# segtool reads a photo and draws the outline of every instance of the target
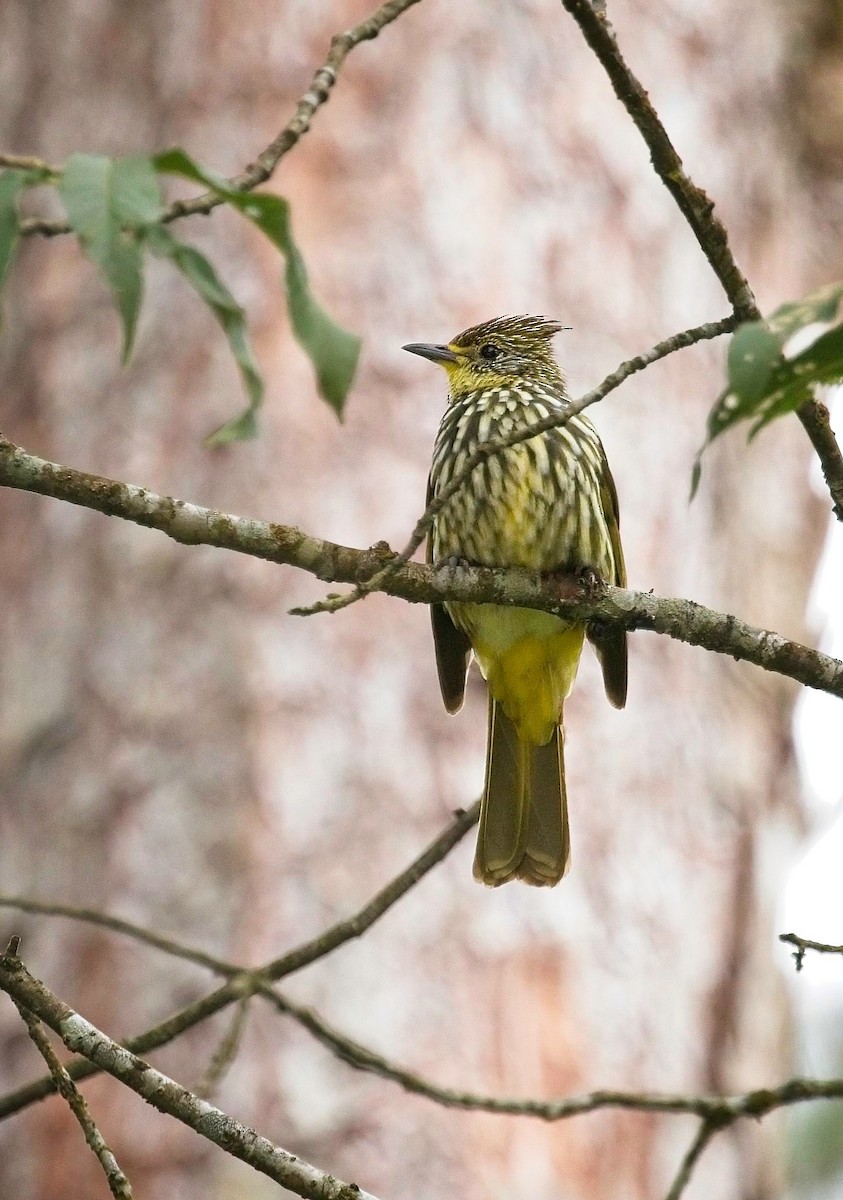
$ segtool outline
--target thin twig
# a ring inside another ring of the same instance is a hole
[[[334,1054],[350,1066],[396,1083],[404,1090],[424,1097],[446,1108],[532,1118],[552,1122],[608,1108],[675,1114],[691,1114],[720,1127],[744,1117],[759,1118],[778,1108],[819,1098],[843,1099],[843,1079],[792,1079],[781,1085],[730,1096],[673,1094],[653,1092],[631,1092],[603,1089],[576,1096],[547,1100],[519,1097],[494,1096],[442,1086],[393,1062],[338,1032],[311,1009],[299,1005],[266,985],[258,990],[279,1011],[295,1019]]]
[[[697,1115],[705,1121],[724,1124],[742,1117],[760,1117],[775,1108],[817,1098],[843,1098],[843,1079],[816,1080],[796,1078],[774,1089],[761,1089],[731,1097],[627,1092],[602,1090],[563,1099],[544,1101],[531,1098],[498,1097],[445,1087],[399,1065],[339,1032],[309,1007],[300,1006],[270,984],[304,967],[370,927],[372,907],[383,903],[383,892],[351,919],[333,926],[328,932],[256,970],[202,953],[146,928],[99,911],[11,897],[0,898],[0,906],[66,917],[103,927],[149,945],[178,958],[200,963],[220,974],[235,978],[242,994],[260,994],[280,1012],[293,1018],[341,1060],[353,1067],[399,1084],[403,1089],[450,1108],[538,1118],[553,1121],[608,1107]],[[781,940],[795,940],[807,947],[843,953],[843,947],[830,946],[783,934]],[[402,877],[418,869],[421,858]],[[478,805],[468,814],[476,817]],[[429,855],[436,842],[424,854]]]
[[[682,1162],[666,1199],[679,1199],[705,1146],[718,1131],[742,1118],[760,1119],[776,1109],[821,1098],[843,1100],[843,1079],[792,1079],[779,1086],[730,1096],[674,1094],[604,1090],[553,1100],[493,1096],[445,1087],[397,1064],[336,1030],[313,1010],[296,1003],[271,986],[265,974],[249,972],[223,960],[217,960],[217,969],[226,974],[237,972],[239,981],[263,996],[277,1011],[294,1019],[333,1054],[352,1067],[395,1083],[407,1091],[449,1108],[537,1119],[553,1122],[608,1108],[632,1111],[699,1116],[701,1125]],[[178,957],[196,960],[196,952],[127,922],[91,910],[44,906],[45,910],[108,927],[121,934],[137,938]],[[39,911],[30,900],[28,911]],[[93,1066],[83,1074],[96,1073]],[[227,1050],[224,1060],[231,1061]]]
[[[298,142],[309,129],[314,115],[327,101],[343,64],[350,52],[361,43],[376,38],[381,31],[420,0],[388,0],[369,17],[354,27],[333,37],[325,60],[316,70],[307,91],[300,97],[293,115],[276,137],[243,172],[225,181],[232,190],[250,191],[269,179],[280,161]],[[226,201],[215,193],[205,193],[191,199],[173,202],[165,211],[160,220],[167,223],[190,215],[206,215]],[[57,236],[71,232],[68,222],[31,218],[21,222],[20,231],[23,235]],[[8,155],[8,159],[18,159],[13,165],[41,161]],[[50,168],[59,174],[62,168]]]
[[[617,96],[638,129],[649,149],[653,168],[668,190],[685,218],[741,322],[762,319],[749,283],[738,266],[730,248],[725,228],[714,212],[713,201],[688,176],[663,124],[642,85],[627,64],[614,37],[604,9],[593,5],[590,0],[562,0],[562,4],[578,25],[587,43],[605,70]],[[816,398],[801,406],[796,413],[819,459],[831,495],[834,515],[843,521],[843,455],[831,428],[827,406]]]
[[[750,285],[738,266],[730,249],[726,229],[714,212],[714,206],[707,194],[690,179],[668,134],[646,91],[627,64],[613,35],[606,14],[596,11],[589,0],[562,0],[562,4],[578,25],[587,43],[605,70],[616,94],[647,144],[655,172],[667,188],[689,225],[740,320],[745,321],[760,317]]]
[[[559,580],[543,579],[523,570],[450,567],[433,568],[409,562],[378,586],[386,593],[417,603],[452,601],[501,604],[540,609],[579,621],[599,620],[631,630],[645,629],[759,666],[843,699],[843,662],[769,631],[753,627],[731,615],[710,610],[692,601],[611,587],[587,595],[574,579],[566,592]],[[392,560],[393,552],[383,542],[364,552],[312,537],[293,527],[261,522],[211,510],[118,481],[79,472],[32,456],[0,436],[0,485],[50,496],[162,531],[181,544],[207,544],[302,568],[325,582],[356,582]]]
[[[802,970],[806,950],[811,950],[822,953],[843,955],[843,945],[828,944],[804,938],[793,933],[778,935],[781,942],[791,944],[796,948],[792,956],[795,962],[797,972]]]
[[[664,1200],[679,1200],[689,1182],[698,1161],[709,1142],[720,1129],[724,1127],[724,1123],[709,1119],[704,1119],[701,1123],[693,1140],[679,1167],[666,1196]]]
[[[463,486],[475,470],[486,461],[510,448],[550,430],[562,427],[574,416],[607,396],[629,377],[668,355],[702,341],[716,338],[733,329],[738,319],[733,315],[714,322],[709,322],[675,334],[635,357],[622,363],[595,388],[567,405],[563,413],[555,412],[523,429],[515,431],[505,437],[479,445],[468,458],[465,465],[428,505],[416,524],[409,540],[402,551],[371,576],[358,582],[352,591],[341,596],[331,596],[312,605],[291,610],[292,615],[307,616],[322,612],[335,612],[380,589],[401,565],[408,563],[427,535],[438,513]]]
[[[843,521],[843,458],[831,426],[829,408],[824,402],[815,399],[802,405],[797,414],[810,439],[819,459],[824,478],[833,501],[833,512],[837,520]]]
[[[133,1194],[130,1182],[120,1167],[115,1156],[105,1141],[89,1112],[86,1102],[56,1055],[38,1017],[17,999],[13,999],[33,1042],[46,1063],[57,1090],[66,1102],[82,1129],[86,1142],[102,1166],[110,1191],[115,1200],[132,1200]],[[16,938],[10,949],[14,951],[8,958],[15,959],[18,954],[18,946]]]
[[[61,167],[57,166],[37,157],[12,154],[8,153],[0,153],[0,167],[10,169],[36,172],[58,177],[61,173]]]
[[[195,1089],[196,1094],[203,1099],[211,1099],[228,1072],[239,1050],[249,1011],[251,999],[251,995],[244,995],[235,1009],[226,1031],[213,1055],[201,1080]]]
[[[157,932],[122,918],[94,909],[41,901],[26,897],[0,894],[0,909],[6,908],[33,914],[55,916],[79,921],[106,928],[114,932],[125,935],[172,955],[197,964],[224,976],[233,976],[242,972],[243,968],[235,966],[208,954],[163,936]]]
[[[59,999],[29,973],[17,957],[5,954],[0,960],[0,988],[54,1030],[72,1052],[81,1054],[136,1093],[158,1110],[174,1117],[202,1136],[285,1187],[308,1200],[375,1200],[355,1184],[342,1182],[313,1165],[277,1146],[192,1093],[110,1038]]]
[[[243,973],[232,964],[219,963],[224,969],[238,972],[226,984],[173,1014],[164,1021],[124,1043],[126,1049],[136,1053],[147,1053],[169,1043],[186,1031],[260,987],[262,983],[280,979],[318,960],[343,944],[362,935],[451,851],[478,819],[479,807],[479,802],[467,810],[458,812],[450,824],[409,866],[382,889],[353,916],[337,923],[322,934],[252,972]],[[56,1089],[53,1080],[47,1075],[0,1098],[0,1120],[51,1094]],[[67,1065],[68,1074],[76,1080],[96,1074],[99,1069],[90,1062],[76,1060]],[[139,927],[131,927],[129,922],[121,921],[111,927],[130,936],[139,936]],[[143,938],[170,953],[180,953],[165,939]],[[189,951],[179,955],[199,962],[196,952]]]

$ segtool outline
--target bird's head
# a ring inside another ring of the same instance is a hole
[[[543,317],[517,316],[499,318],[467,329],[447,344],[416,343],[405,345],[404,349],[440,364],[448,373],[451,397],[456,397],[472,391],[541,383],[556,390],[564,387],[564,377],[554,357],[551,342],[552,337],[564,327]]]

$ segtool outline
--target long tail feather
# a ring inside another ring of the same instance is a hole
[[[563,876],[570,856],[561,729],[557,729],[547,745],[537,747],[520,740],[515,726],[490,696],[486,776],[474,866],[475,879],[493,887],[518,877],[535,886],[553,885]]]
[[[570,849],[563,751],[563,730],[560,725],[547,745],[532,748],[531,756],[528,828],[523,857],[516,873],[517,877],[536,886],[551,886],[559,882],[569,865]]]

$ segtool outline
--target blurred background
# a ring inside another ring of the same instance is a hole
[[[432,442],[445,401],[444,376],[399,350],[407,340],[446,340],[468,324],[504,313],[544,313],[574,327],[557,346],[575,396],[664,336],[728,312],[725,299],[596,61],[556,0],[425,0],[350,57],[329,104],[269,185],[287,196],[316,294],[365,344],[343,425],[317,397],[310,365],[289,335],[277,254],[228,211],[181,223],[178,233],[205,249],[245,308],[269,389],[259,440],[211,452],[201,439],[242,405],[239,380],[217,325],[170,269],[153,263],[133,364],[120,371],[118,322],[105,287],[70,238],[27,240],[6,287],[0,354],[0,429],[35,454],[214,507],[290,524],[349,545],[403,544],[422,506]],[[257,964],[351,913],[480,793],[486,704],[477,679],[459,718],[446,717],[439,696],[426,611],[377,595],[336,615],[293,619],[286,610],[324,594],[314,578],[209,548],[181,548],[161,535],[28,494],[0,495],[0,891],[105,908],[237,961]],[[472,836],[363,939],[291,979],[286,989],[350,1035],[438,1082],[496,1093],[549,1097],[598,1088],[708,1092],[775,1084],[796,1072],[840,1071],[841,962],[810,959],[798,978],[774,938],[790,917],[801,935],[841,942],[839,883],[817,897],[817,849],[786,888],[810,828],[829,825],[841,788],[826,747],[840,738],[828,705],[800,709],[804,766],[798,771],[792,731],[797,688],[784,679],[643,632],[632,636],[628,709],[610,709],[589,656],[565,713],[574,864],[558,890],[481,889],[471,881]],[[334,34],[368,14],[364,0],[71,0],[49,5],[7,0],[0,8],[0,147],[62,161],[71,151],[145,152],[178,144],[222,174],[242,170],[286,123]],[[843,24],[836,2],[615,1],[610,18],[695,180],[710,191],[764,312],[843,274],[840,195],[843,142]],[[631,586],[688,597],[816,645],[841,587],[839,537],[812,609],[807,605],[829,527],[829,501],[810,472],[810,445],[796,420],[781,421],[749,445],[735,432],[707,453],[699,498],[687,505],[691,464],[723,376],[723,342],[685,350],[636,377],[593,411],[617,482]],[[605,1112],[558,1124],[446,1111],[348,1067],[256,1002],[218,1104],[285,1147],[389,1200],[645,1200],[664,1193],[694,1130],[692,1120]],[[0,934],[21,933],[27,963],[62,997],[114,1036],[134,1034],[209,988],[208,974],[83,925],[2,912]],[[734,1127],[708,1148],[686,1196],[734,1200],[832,1197],[843,1122],[830,1104]],[[280,1190],[111,1082],[98,1078],[84,1092],[139,1196],[259,1200]],[[23,1200],[88,1200],[106,1187],[65,1105],[51,1099],[0,1125],[0,1195]],[[231,1017],[225,1014],[153,1056],[160,1068],[195,1086]],[[4,1090],[42,1072],[20,1019],[0,1005],[0,1081]]]

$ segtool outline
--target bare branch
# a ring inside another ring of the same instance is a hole
[[[694,1168],[709,1142],[719,1130],[723,1128],[723,1124],[712,1120],[703,1120],[690,1146],[683,1159],[666,1196],[665,1200],[679,1200],[691,1178]]]
[[[25,897],[0,895],[0,907],[34,914],[54,916],[80,921],[106,928],[154,947],[166,953],[195,963],[224,976],[232,976],[242,972],[243,968],[225,962],[212,956],[163,936],[156,931],[138,925],[122,918],[93,909],[39,901]]]
[[[17,957],[5,955],[0,958],[0,988],[54,1030],[71,1051],[81,1054],[142,1097],[155,1108],[174,1117],[223,1149],[307,1200],[375,1200],[355,1184],[345,1183],[272,1143],[192,1093],[111,1039],[61,1001],[29,973]]]
[[[831,427],[829,409],[825,403],[816,399],[805,404],[798,410],[797,414],[810,439],[821,464],[822,472],[834,504],[833,511],[837,520],[843,521],[843,457]]]
[[[4,153],[0,153],[0,167],[25,171],[32,171],[57,176],[61,173],[61,168],[36,157]]]
[[[690,179],[647,93],[627,64],[614,37],[604,9],[593,5],[590,0],[562,0],[563,5],[578,25],[587,43],[607,73],[616,94],[636,126],[649,149],[654,170],[672,195],[741,321],[763,319],[749,284],[738,266],[730,249],[725,228],[714,212],[714,204],[705,192]],[[796,411],[819,458],[832,499],[834,515],[843,521],[843,455],[831,429],[827,406],[818,400],[810,400]]]
[[[513,605],[553,612],[578,621],[600,620],[632,630],[645,629],[742,660],[843,698],[843,662],[769,631],[755,628],[730,615],[710,610],[692,601],[609,587],[587,597],[576,580],[542,579],[525,571],[476,568],[432,568],[408,562],[380,585],[380,590],[409,601],[427,604],[447,600]],[[211,510],[115,480],[79,472],[32,456],[0,436],[0,484],[50,496],[162,531],[180,543],[213,545],[306,570],[325,582],[352,582],[371,577],[395,556],[384,542],[364,552],[310,536],[293,527],[272,524]]]
[[[665,1094],[654,1092],[630,1092],[602,1089],[581,1095],[551,1100],[493,1096],[441,1086],[393,1062],[338,1032],[312,1010],[296,1004],[270,987],[262,987],[261,994],[279,1011],[291,1016],[338,1057],[351,1066],[396,1083],[406,1091],[423,1096],[447,1108],[535,1118],[547,1121],[556,1121],[607,1108],[663,1113],[696,1115],[716,1129],[744,1117],[761,1118],[775,1109],[818,1098],[843,1099],[843,1079],[793,1079],[779,1086],[731,1096]]]
[[[211,1099],[233,1063],[239,1049],[249,1012],[251,996],[247,994],[242,997],[235,1009],[228,1026],[213,1055],[201,1080],[195,1089],[196,1094],[202,1099]]]
[[[562,1120],[608,1108],[647,1112],[696,1115],[701,1123],[665,1198],[679,1200],[708,1142],[721,1130],[745,1117],[758,1119],[779,1108],[816,1099],[843,1099],[843,1079],[793,1079],[782,1085],[731,1096],[690,1095],[600,1090],[578,1096],[545,1101],[532,1098],[495,1097],[442,1086],[397,1064],[336,1030],[313,1010],[300,1005],[275,990],[264,970],[251,972],[226,961],[209,957],[133,924],[93,910],[4,898],[0,904],[87,921],[140,940],[173,955],[208,965],[223,974],[234,976],[247,993],[241,997],[240,1010],[217,1055],[224,1067],[230,1063],[239,1035],[247,996],[257,991],[279,1012],[293,1018],[333,1054],[348,1065],[399,1085],[403,1089],[448,1108],[553,1121]],[[309,943],[310,950],[275,960],[274,969],[293,967],[315,951],[317,943]],[[794,941],[811,948],[843,952],[843,947],[830,947],[784,934],[781,940]],[[85,1075],[97,1071],[86,1063]]]
[[[801,937],[793,933],[779,935],[779,940],[784,943],[788,943],[796,947],[792,956],[795,962],[797,972],[802,970],[806,950],[811,950],[822,953],[843,955],[843,945],[836,945],[819,942]]]
[[[760,316],[750,285],[736,263],[729,246],[725,227],[715,215],[713,201],[686,174],[681,160],[645,89],[626,63],[614,37],[606,14],[595,10],[589,0],[562,0],[563,5],[578,25],[587,43],[605,70],[617,95],[649,148],[654,170],[667,188],[692,230],[701,248],[741,321],[756,319]]]
[[[376,38],[381,31],[420,0],[388,0],[369,17],[349,30],[334,36],[325,60],[316,70],[307,91],[300,97],[294,114],[276,137],[244,171],[226,181],[230,189],[250,191],[270,178],[283,156],[291,150],[309,129],[314,115],[328,100],[341,68],[349,53],[361,43]],[[206,215],[226,201],[215,194],[205,193],[190,200],[173,202],[160,219],[167,223],[189,215]],[[32,218],[21,222],[20,231],[23,235],[57,236],[71,232],[68,222]],[[24,156],[4,155],[10,166],[37,164],[36,169],[47,168],[60,175],[61,169]]]
[[[100,1162],[112,1195],[117,1200],[132,1200],[133,1192],[129,1182],[92,1118],[85,1101],[56,1055],[37,1016],[17,998],[13,1000],[27,1027],[30,1037],[46,1063],[57,1090],[67,1103],[81,1127],[87,1144]],[[17,943],[12,954],[6,956],[8,962],[17,959]]]
[[[466,811],[459,811],[450,824],[406,869],[382,889],[354,915],[336,924],[317,937],[297,947],[262,967],[245,974],[237,966],[203,956],[203,965],[234,975],[227,983],[148,1030],[123,1043],[128,1051],[146,1053],[170,1042],[189,1029],[259,988],[264,983],[280,979],[318,960],[346,942],[361,936],[449,853],[476,822],[479,815],[479,801]],[[198,952],[179,947],[126,922],[83,910],[67,910],[63,915],[80,917],[149,942],[164,950],[199,962]],[[0,1120],[51,1094],[56,1089],[52,1078],[47,1075],[0,1098]],[[76,1080],[98,1073],[98,1068],[90,1062],[76,1060],[67,1065],[67,1073]]]

